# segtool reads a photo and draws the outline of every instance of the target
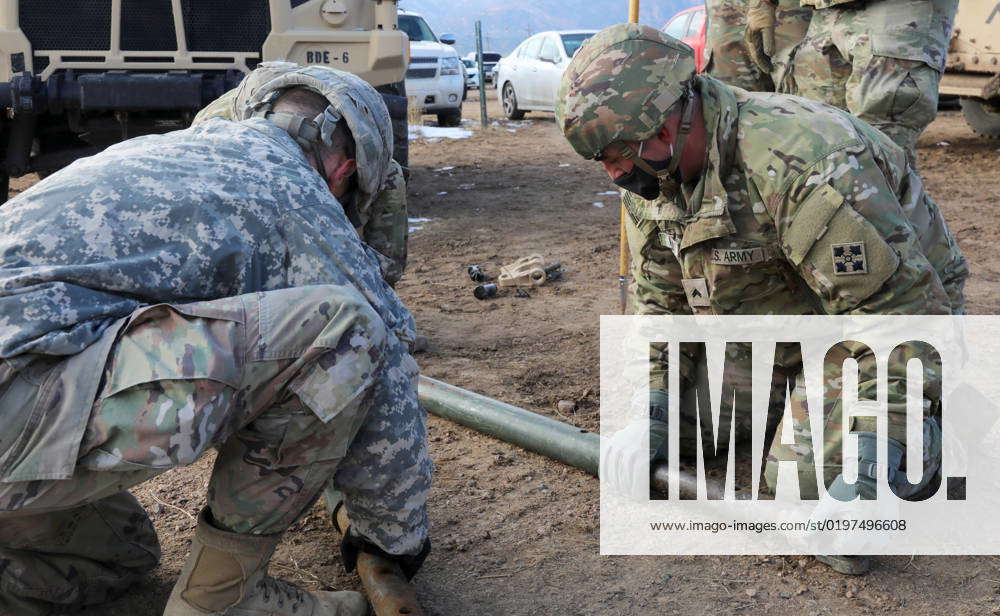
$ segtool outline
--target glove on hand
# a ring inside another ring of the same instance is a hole
[[[668,404],[667,393],[653,389],[650,393],[649,416],[637,418],[620,430],[611,435],[602,446],[600,465],[602,477],[615,491],[634,500],[644,502],[649,499],[650,478],[645,466],[657,461],[665,461],[667,456],[666,452],[668,427],[666,411]],[[648,423],[649,441],[644,440]]]
[[[772,70],[771,58],[775,50],[775,33],[777,5],[769,0],[750,0],[746,14],[747,24],[744,35],[747,50],[753,62],[763,71],[769,74]]]

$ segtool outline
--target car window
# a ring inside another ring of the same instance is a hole
[[[556,43],[550,35],[543,38],[543,42],[538,57],[558,62],[561,58]]]
[[[674,17],[663,29],[665,33],[675,38],[684,38],[687,30],[686,26],[690,18],[690,13],[686,13]]]
[[[693,13],[690,23],[687,29],[686,37],[697,37],[700,33],[705,20],[706,14],[704,11],[698,11]]]
[[[466,68],[472,68],[475,66],[475,62],[472,60],[467,59],[463,59],[462,62]]]
[[[565,52],[566,57],[572,58],[580,47],[585,41],[594,35],[590,33],[584,33],[580,34],[566,34],[560,35]]]
[[[498,62],[501,58],[501,54],[497,53],[489,52],[484,52],[483,55],[484,62],[490,62],[494,63]]]
[[[537,59],[541,46],[543,37],[535,37],[525,42],[521,51],[520,57],[531,59]]]
[[[398,19],[399,29],[406,33],[410,41],[421,41],[438,42],[438,40],[430,28],[421,17],[414,15],[405,15],[399,14]]]

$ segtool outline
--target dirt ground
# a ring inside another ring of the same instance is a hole
[[[597,165],[578,159],[558,134],[551,114],[531,113],[523,124],[502,122],[480,131],[475,91],[465,108],[469,140],[412,140],[411,217],[431,219],[413,224],[410,265],[397,291],[412,311],[430,347],[417,357],[426,375],[593,430],[598,426],[598,315],[617,313],[618,202]],[[437,470],[430,505],[434,551],[416,580],[427,615],[548,615],[735,614],[816,615],[839,614],[975,615],[1000,613],[1000,557],[886,557],[866,578],[845,578],[804,557],[602,557],[598,545],[598,481],[586,474],[434,417],[429,420],[430,444]],[[973,268],[967,289],[970,313],[1000,313],[1000,260],[993,251],[1000,229],[993,207],[1000,202],[1000,143],[976,139],[955,111],[942,113],[921,139],[920,163],[927,185],[941,205]],[[206,459],[192,467],[173,471],[134,490],[153,515],[165,552],[158,570],[124,599],[87,615],[158,616],[185,557],[196,513],[202,505],[212,460]],[[357,578],[342,573],[336,534],[319,506],[289,532],[273,563],[272,571],[311,588],[358,588]],[[529,297],[504,296],[490,301],[475,301],[465,267],[476,262],[495,272],[498,265],[533,252],[565,265],[565,280],[532,291]],[[558,416],[559,400],[575,401],[577,410]],[[490,118],[501,118],[495,100],[490,101]]]

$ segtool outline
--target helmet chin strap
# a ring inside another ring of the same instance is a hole
[[[661,170],[655,170],[630,146],[623,147],[620,153],[621,157],[631,162],[645,172],[656,177],[660,180],[661,186],[674,184],[673,177],[681,162],[685,146],[686,139],[691,129],[691,119],[694,108],[690,94],[690,88],[685,97],[681,120],[678,132],[674,141],[672,153],[667,167]]]

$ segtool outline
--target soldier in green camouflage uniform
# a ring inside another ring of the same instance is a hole
[[[356,229],[363,240],[385,258],[383,265],[385,279],[394,287],[402,276],[407,262],[408,223],[406,185],[401,166],[392,159],[385,185],[377,194],[367,194],[361,191],[348,197],[353,203],[345,203],[358,211],[358,225]],[[301,66],[289,62],[274,61],[261,64],[242,81],[240,85],[209,104],[195,116],[194,125],[213,118],[220,118],[237,121],[247,119],[254,114],[251,99],[271,90],[280,83],[277,78],[303,70]],[[354,75],[330,67],[314,66],[307,69],[315,75],[335,87],[338,83],[351,83],[357,79]]]
[[[808,31],[795,56],[793,78],[799,95],[846,109],[886,134],[905,151],[911,166],[915,166],[917,138],[936,116],[939,82],[945,67],[947,48],[959,0],[801,0],[815,9]]]
[[[629,216],[626,221],[638,314],[961,314],[964,309],[963,289],[968,267],[939,210],[908,163],[904,152],[884,135],[842,110],[796,97],[732,89],[710,77],[695,76],[691,49],[658,30],[630,24],[610,27],[589,40],[574,57],[564,75],[557,108],[557,123],[574,149],[584,158],[599,159],[623,193]],[[808,435],[800,359],[786,354],[776,360],[788,370],[794,387],[792,394],[794,447],[773,441],[765,475],[773,490],[778,460],[799,461],[802,497],[817,498],[816,464],[822,464],[827,487],[840,477],[840,389],[825,392],[825,411],[831,439],[821,454],[812,451]],[[651,434],[665,438],[666,356],[663,348],[653,344],[650,358]],[[904,382],[893,374],[889,390],[889,438],[906,443]],[[865,350],[848,344],[838,346],[836,359],[856,358],[862,367],[859,397],[875,390],[876,379]],[[682,392],[695,385],[697,357],[681,356]],[[628,444],[618,440],[604,455],[633,460]],[[874,426],[856,417],[851,429],[861,435],[874,433]],[[635,477],[607,478],[624,486],[636,485]],[[924,377],[929,384],[940,379],[932,367]],[[661,453],[652,442],[649,456]]]
[[[284,530],[309,509],[329,480],[342,492],[352,525],[342,548],[349,569],[361,550],[387,554],[412,576],[428,552],[426,504],[431,474],[423,415],[416,398],[417,367],[408,350],[414,338],[413,319],[381,275],[377,253],[361,242],[336,195],[346,191],[352,163],[334,146],[342,122],[310,91],[300,88],[287,94],[311,96],[318,106],[304,115],[278,98],[266,116],[238,122],[210,121],[184,131],[129,140],[70,166],[7,202],[0,217],[0,426],[0,614],[51,614],[112,599],[158,563],[159,547],[149,518],[126,489],[174,467],[191,464],[211,447],[219,450],[188,560],[166,606],[165,615],[250,614],[320,616],[365,614],[367,604],[359,593],[304,592],[267,576],[267,564]],[[392,134],[385,105],[373,88],[358,80],[350,85],[352,109],[339,109],[342,118],[352,118],[357,157],[368,167],[358,187],[382,186],[389,172]]]
[[[812,12],[812,7],[801,5],[799,0],[783,0],[773,3],[768,0],[710,0],[706,5],[708,24],[706,39],[706,73],[728,85],[752,91],[774,91],[794,93],[789,77],[790,59],[794,48],[803,38],[808,28]],[[757,10],[769,21],[768,31],[758,44],[747,46],[746,35],[749,10]],[[766,39],[770,46],[766,53],[763,47]]]

